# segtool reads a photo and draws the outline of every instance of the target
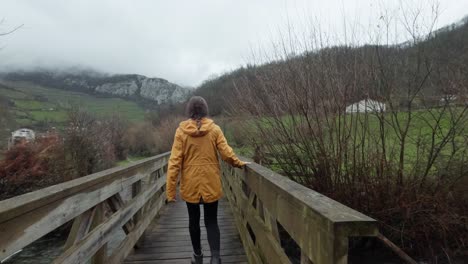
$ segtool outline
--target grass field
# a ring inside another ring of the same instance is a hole
[[[468,111],[462,106],[458,107],[452,107],[449,109],[435,108],[416,111],[412,112],[412,120],[409,127],[406,139],[404,156],[405,162],[405,170],[412,170],[416,161],[422,157],[426,157],[430,150],[430,146],[434,139],[435,150],[440,150],[440,155],[442,159],[448,158],[455,149],[457,149],[455,156],[464,155],[462,150],[466,147],[468,136]],[[352,132],[347,128],[342,130],[345,134],[351,132],[350,138],[348,139],[349,145],[359,153],[360,149],[366,150],[364,151],[381,149],[382,142],[380,138],[380,124],[376,115],[372,114],[367,115],[361,114],[350,114],[334,120],[341,123],[341,126],[336,125],[333,129],[333,143],[336,147],[337,138],[336,127],[344,127],[344,124],[348,127],[351,121]],[[386,113],[384,127],[385,134],[384,136],[388,158],[396,161],[399,157],[400,145],[400,139],[399,134],[392,124],[392,118],[391,113]],[[295,117],[295,122],[290,116],[279,119],[284,126],[283,128],[275,127],[279,125],[273,119],[265,118],[253,121],[265,129],[273,131],[280,129],[288,129],[290,135],[295,135],[295,129],[301,128],[301,124],[306,124],[299,116]],[[234,146],[237,154],[249,157],[253,156],[254,152],[254,147],[250,144],[246,144],[241,146]],[[458,117],[462,116],[455,132],[454,138],[445,144],[441,143],[453,127],[451,118],[455,116]],[[232,135],[235,130],[236,122],[225,126],[227,139],[233,139]],[[408,113],[403,111],[397,113],[393,119],[397,119],[403,125],[408,117]],[[353,147],[352,142],[355,137],[357,141],[357,145]],[[322,124],[323,131],[326,131],[327,125]],[[297,142],[290,147],[301,145],[301,143]],[[242,121],[243,125],[247,125],[250,122]],[[256,130],[254,124],[251,124],[251,129]],[[323,136],[327,138],[331,135],[327,133]],[[434,128],[437,133],[432,133]],[[440,117],[439,123],[436,121]]]
[[[111,97],[98,97],[88,94],[64,90],[49,88],[33,85],[26,83],[8,83],[4,85],[0,85],[0,95],[10,101],[11,110],[18,126],[28,126],[33,127],[41,122],[46,122],[59,127],[67,120],[67,109],[73,105],[77,105],[99,116],[109,116],[113,114],[118,114],[124,119],[132,121],[140,121],[144,119],[145,115],[145,110],[135,102],[119,98]]]

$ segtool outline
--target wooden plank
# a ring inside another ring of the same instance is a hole
[[[94,215],[95,215],[96,207],[91,208],[93,209],[88,210],[76,218],[75,219],[71,230],[66,242],[64,246],[64,250],[66,250],[75,244],[79,241],[86,235],[89,230],[91,226]]]
[[[223,169],[223,173],[222,182],[224,191],[229,202],[230,207],[233,212],[235,219],[235,223],[239,232],[246,255],[250,263],[263,263],[255,245],[250,236],[246,227],[244,219],[241,214],[241,203],[240,199],[235,199],[234,191],[237,187],[240,191],[240,181],[236,181],[235,175],[226,175],[226,165],[222,163]],[[229,171],[232,171],[231,168],[228,168]],[[246,198],[244,194],[244,201]]]
[[[158,170],[166,165],[170,154],[169,152],[152,157],[124,166],[116,167],[56,185],[15,197],[1,201],[0,202],[0,223],[1,223],[30,211],[46,205],[74,194],[75,193],[85,190],[93,186],[109,180],[113,181],[117,178],[127,177],[138,173]]]
[[[147,240],[141,249],[142,250],[144,250],[148,248],[159,248],[176,246],[177,247],[184,247],[191,248],[191,242],[190,237],[187,237],[187,239],[177,241],[173,240],[160,240],[160,239],[156,237],[152,237]],[[221,245],[228,244],[237,244],[241,243],[238,236],[234,236],[228,237],[221,235]],[[202,236],[201,241],[202,246],[208,246],[208,242],[206,236]]]
[[[125,263],[189,263],[192,252],[192,247],[188,227],[188,214],[184,202],[180,202],[168,204],[154,221],[145,236],[145,242],[130,255],[126,258]],[[224,200],[219,201],[218,216],[218,223],[220,227],[221,239],[221,254],[223,263],[242,263],[247,262],[245,251],[240,239],[229,204]],[[209,261],[210,252],[205,229],[203,226],[203,219],[201,219],[201,243],[206,261]]]
[[[170,235],[177,236],[185,236],[189,234],[189,230],[185,227],[183,228],[182,228],[160,229],[152,232],[148,232],[147,236],[166,236]],[[223,233],[224,234],[237,234],[238,232],[236,227],[231,225],[227,226],[223,226],[219,228]],[[207,234],[207,233],[206,229],[202,227],[201,230],[201,234]]]
[[[132,261],[159,260],[170,259],[175,259],[179,258],[190,257],[193,251],[187,251],[169,252],[161,252],[159,251],[151,253],[139,254],[134,254],[130,256],[127,260]],[[221,258],[227,256],[236,255],[240,255],[244,254],[243,248],[238,248],[236,249],[224,249],[220,251]],[[211,252],[206,248],[203,253],[205,257],[211,257]],[[117,262],[110,262],[113,263],[119,263]]]
[[[191,246],[191,241],[186,240],[187,243],[182,243],[176,246],[166,246],[160,245],[151,247],[146,244],[142,248],[138,250],[138,254],[153,253],[157,251],[162,253],[181,252],[186,252],[190,253],[194,251]],[[243,251],[243,247],[238,238],[234,240],[225,240],[221,241],[221,251],[229,249],[242,249]],[[207,240],[204,240],[204,243],[201,243],[202,247],[205,251],[209,251],[209,245]]]
[[[245,170],[234,169],[234,173],[229,169],[224,172],[228,188],[232,190],[233,195],[237,204],[241,215],[246,215],[250,224],[256,224],[249,219],[254,219],[257,215],[261,218],[259,213],[252,212],[248,202],[238,182],[244,182],[263,204],[264,210],[269,216],[264,218],[268,228],[274,233],[274,237],[278,237],[277,230],[270,229],[276,226],[274,222],[278,221],[300,247],[305,255],[315,263],[344,263],[342,259],[346,258],[348,248],[343,246],[337,246],[349,236],[374,236],[377,232],[377,226],[375,220],[320,194],[256,164],[252,164]],[[272,254],[274,251],[270,251],[263,254]],[[260,242],[259,246],[268,246]],[[256,228],[252,227],[253,231],[257,232]],[[264,232],[260,229],[259,234]]]
[[[89,210],[77,217],[73,220],[73,223],[69,233],[66,241],[64,247],[65,250],[69,248],[75,243],[79,227],[80,227],[82,221],[81,217],[89,211],[91,210]]]
[[[251,189],[266,205],[266,206],[274,215],[275,213],[271,205],[274,201],[263,199],[268,197],[265,192],[273,192],[290,198],[290,200],[295,200],[309,209],[314,211],[323,217],[334,223],[345,222],[365,222],[371,224],[376,224],[375,220],[357,211],[346,206],[323,195],[297,183],[262,166],[253,163],[248,165],[248,169],[242,172],[243,176],[242,178]]]
[[[270,231],[275,239],[276,239],[279,243],[280,239],[277,222],[273,217],[268,211],[266,208],[263,209],[265,222],[267,227]]]
[[[100,246],[99,246],[97,251],[92,258],[91,263],[94,264],[103,264],[107,263],[107,243],[105,243]],[[104,222],[105,218],[105,208],[103,203],[97,205],[95,215],[92,221],[91,228],[93,229],[100,225],[100,224]]]
[[[300,264],[313,264],[311,260],[309,259],[307,255],[302,252],[301,251],[301,255]]]
[[[142,180],[140,180],[132,184],[132,197],[136,197],[142,190]],[[133,222],[137,225],[138,225],[142,218],[142,216],[144,212],[145,207],[143,206],[133,217]],[[141,246],[139,245],[143,242],[141,241],[136,241],[138,242],[134,244],[135,246],[136,247]]]
[[[124,208],[113,214],[111,218],[107,220],[102,224],[98,226],[76,245],[66,251],[58,258],[53,263],[83,263],[89,259],[100,247],[108,241],[112,234],[117,228],[121,228],[155,193],[165,185],[165,178],[160,178],[152,187],[140,194],[128,203]]]
[[[112,211],[112,213],[114,213],[124,206],[124,203],[121,197],[120,193],[116,193],[116,194],[108,199],[107,202]],[[123,229],[125,233],[126,234],[130,233],[130,232],[134,227],[134,223],[132,219],[130,219],[123,227]]]
[[[157,261],[152,260],[142,261],[127,261],[126,259],[125,263],[132,264],[153,264],[157,263],[158,264],[173,264],[190,263],[190,258],[188,255],[187,257],[174,259],[157,260]],[[224,256],[222,259],[222,263],[225,264],[231,263],[236,264],[244,264],[248,263],[244,254],[240,255]],[[205,264],[209,264],[210,262],[210,258],[208,257],[204,257],[203,262]]]
[[[240,208],[242,208],[247,222],[251,227],[256,239],[255,245],[261,250],[262,255],[267,258],[265,263],[276,263],[280,264],[285,263],[290,263],[288,258],[281,246],[279,242],[268,229],[269,228],[265,225],[254,207],[252,206],[251,199],[247,199],[247,198],[243,192],[239,194],[238,199],[242,203]]]
[[[104,182],[100,184],[74,194],[64,199],[55,201],[47,205],[28,212],[22,215],[4,222],[0,224],[0,237],[3,237],[0,241],[0,258],[2,259],[19,250],[25,246],[69,221],[122,190],[124,186],[127,186],[145,176],[139,173],[130,177],[121,179],[117,178],[111,183]]]
[[[109,263],[121,263],[128,255],[131,251],[133,247],[138,241],[151,222],[164,204],[166,198],[164,191],[157,200],[155,204],[151,209],[151,210],[138,225],[137,228],[127,235],[124,241],[122,241],[118,248],[115,251],[109,259]]]

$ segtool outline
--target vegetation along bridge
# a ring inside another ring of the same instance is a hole
[[[165,204],[165,175],[169,152],[125,166],[110,169],[0,202],[0,261],[50,232],[73,220],[63,251],[53,263],[87,263],[90,259],[95,263],[188,263],[192,250],[188,230],[188,217],[183,203]],[[252,164],[243,169],[234,169],[222,163],[222,179],[225,196],[220,205],[219,219],[222,238],[221,242],[223,263],[291,263],[291,259],[282,247],[284,240],[295,241],[299,263],[347,263],[348,238],[352,236],[376,236],[378,232],[376,221],[331,199],[300,185],[257,164]],[[112,250],[109,246],[113,234],[122,230],[126,234]],[[208,248],[206,241],[202,241],[203,248]]]

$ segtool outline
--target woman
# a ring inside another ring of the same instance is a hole
[[[187,107],[188,120],[181,122],[175,133],[174,141],[168,167],[167,180],[167,198],[169,202],[176,202],[176,186],[179,173],[181,174],[180,183],[180,196],[186,202],[189,216],[189,230],[193,248],[192,264],[202,263],[203,257],[200,239],[200,203],[204,208],[204,217],[211,254],[211,264],[221,263],[220,254],[220,234],[217,219],[218,201],[222,195],[222,190],[220,176],[220,168],[218,158],[218,152],[223,160],[236,167],[242,167],[247,163],[239,160],[227,142],[221,130],[208,116],[208,107],[206,102],[202,97],[194,96],[189,101]]]

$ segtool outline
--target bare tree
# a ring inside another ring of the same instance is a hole
[[[434,260],[449,256],[462,256],[467,253],[466,247],[468,234],[463,224],[468,201],[454,196],[468,176],[467,155],[468,136],[467,138],[468,107],[466,103],[467,65],[454,55],[446,62],[437,55],[446,50],[445,43],[438,43],[433,29],[438,16],[438,5],[431,6],[429,23],[421,10],[400,9],[399,13],[382,18],[384,24],[374,44],[357,47],[347,45],[331,47],[330,43],[315,31],[305,44],[301,38],[290,38],[279,43],[278,50],[283,52],[272,62],[252,69],[250,74],[234,79],[237,97],[233,104],[237,115],[248,118],[243,125],[256,128],[250,135],[254,146],[262,146],[260,153],[266,153],[273,161],[272,167],[279,170],[290,178],[378,219],[385,234],[406,250]],[[346,113],[345,108],[356,101],[372,99],[386,104],[385,108],[366,110],[359,113]],[[403,27],[411,38],[408,42],[397,45],[392,42],[389,31],[396,26]],[[449,89],[452,100],[440,101]],[[308,51],[300,54],[299,47],[310,47]]]

